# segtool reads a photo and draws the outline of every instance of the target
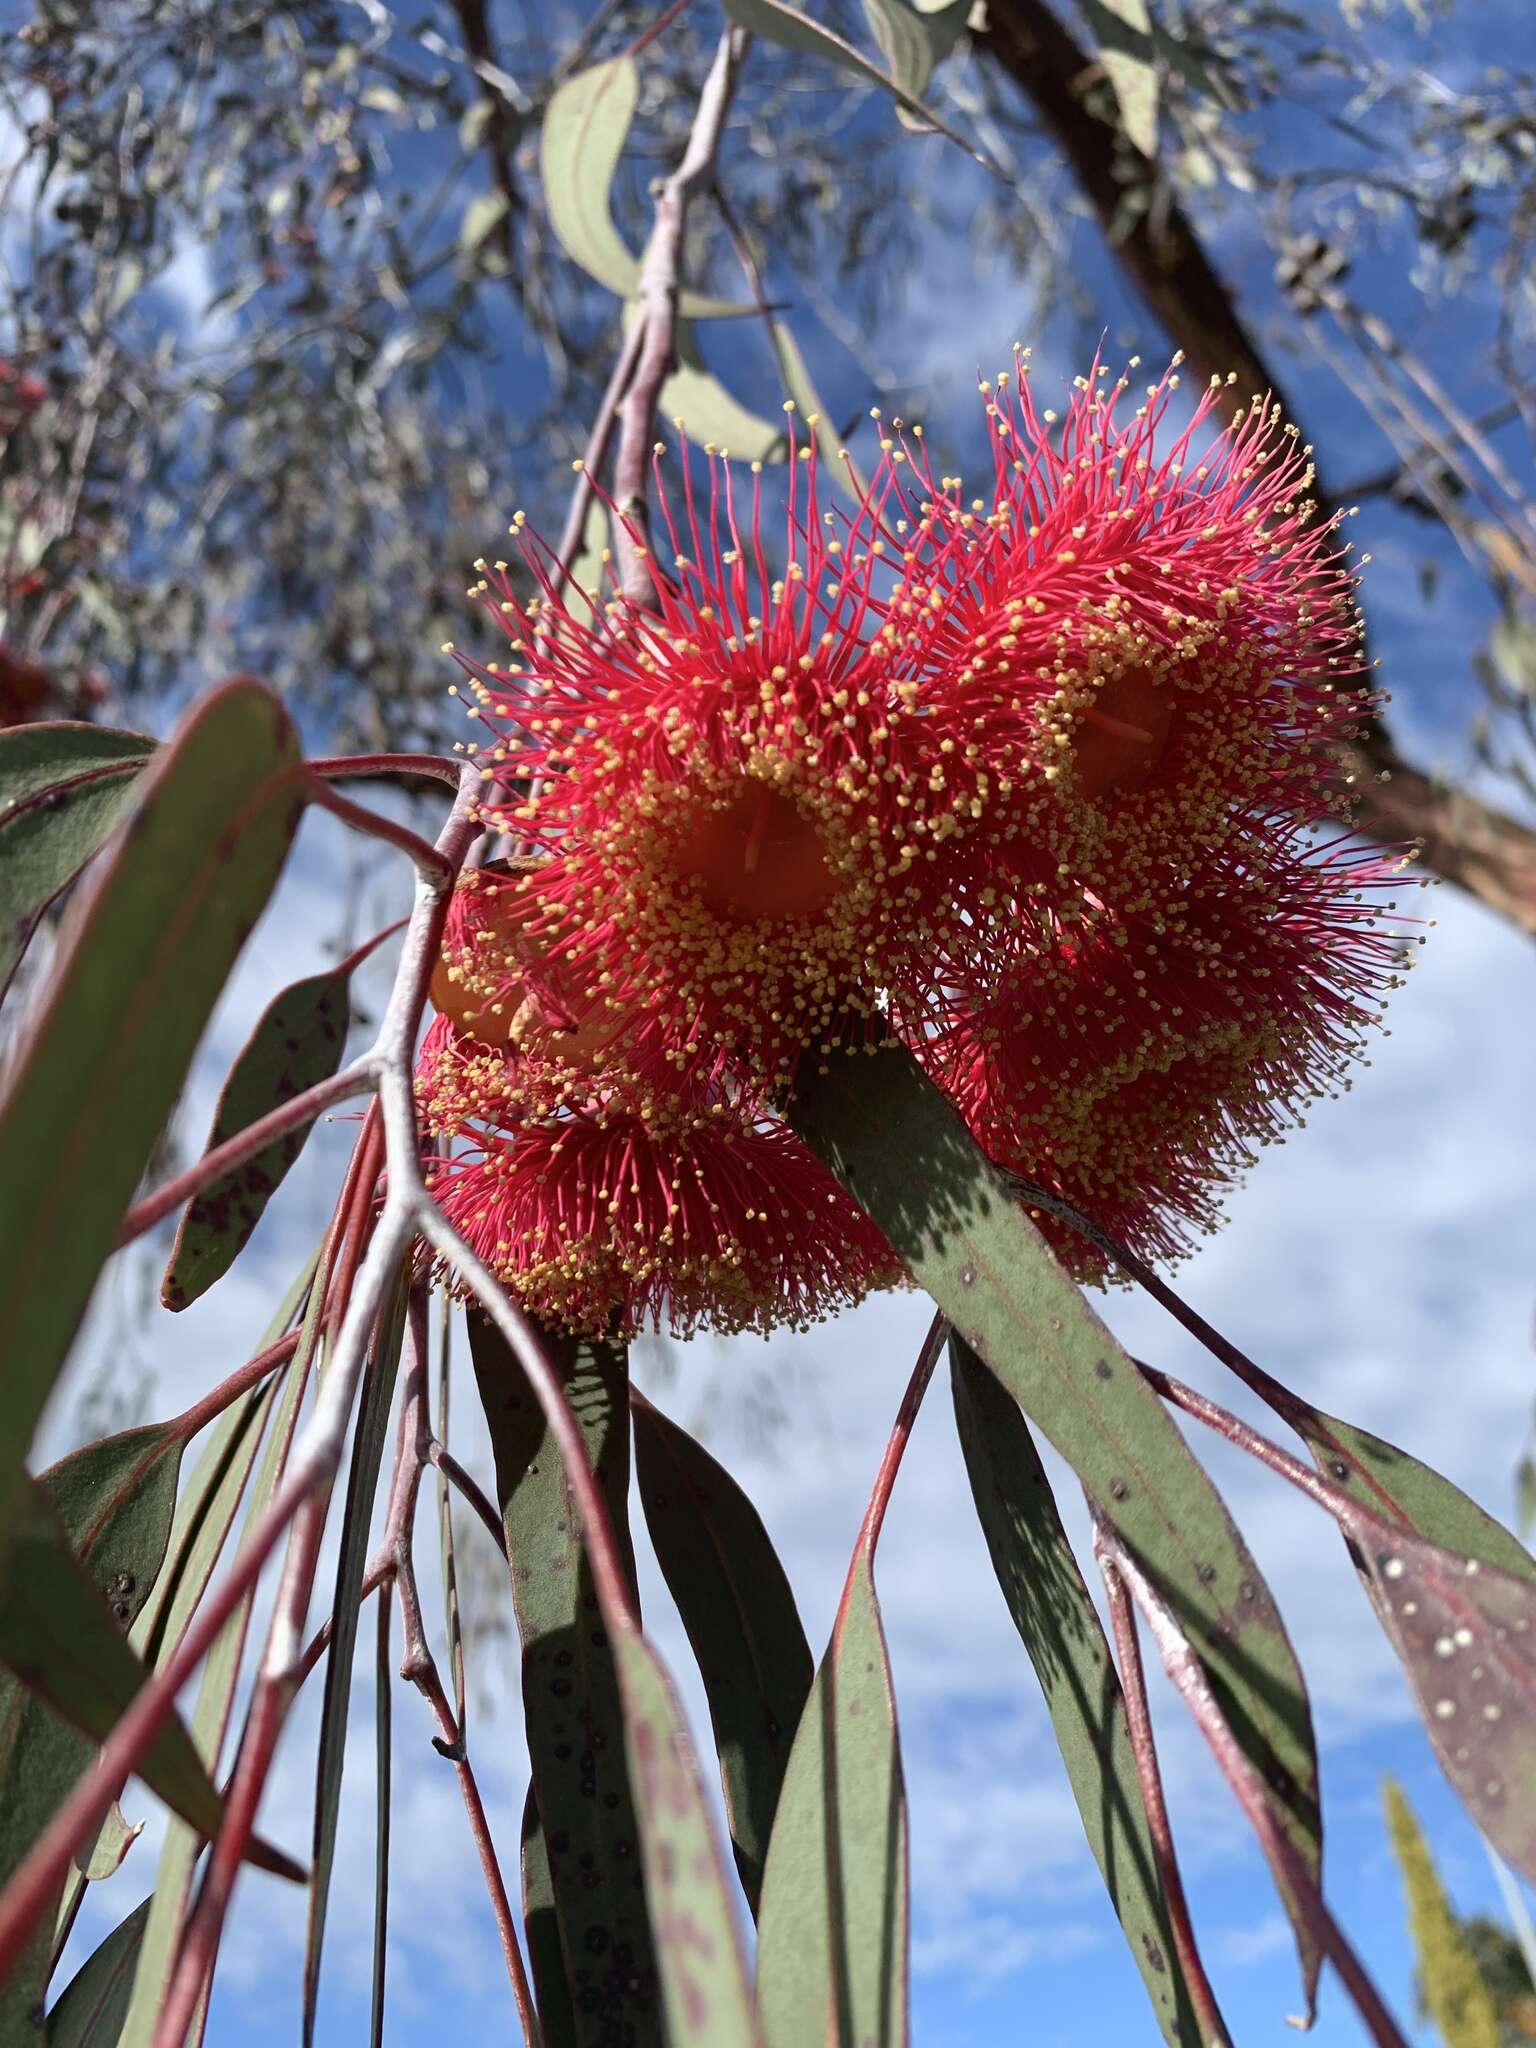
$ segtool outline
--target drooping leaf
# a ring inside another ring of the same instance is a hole
[[[392,1701],[393,1679],[390,1651],[392,1588],[387,1582],[376,1595],[375,1688],[375,1885],[373,1955],[371,1982],[370,2048],[383,2048],[387,1951],[392,1773]]]
[[[51,1468],[38,1482],[51,1498],[78,1559],[122,1627],[130,1623],[143,1606],[160,1570],[172,1521],[182,1444],[166,1425],[150,1425],[90,1445]],[[62,1718],[7,1671],[0,1671],[0,1882],[11,1874],[92,1761],[95,1748],[87,1735]],[[27,1950],[0,1986],[0,2041],[23,2037],[29,2016],[41,2006],[57,1914],[43,1917]]]
[[[19,1476],[30,1439],[149,1154],[180,1094],[195,1047],[229,971],[276,882],[304,804],[296,735],[277,698],[256,682],[236,679],[202,699],[139,783],[127,823],[70,914],[48,990],[9,1069],[0,1101],[0,1354],[7,1358],[6,1399],[0,1410],[0,1508],[25,1513]]]
[[[759,1916],[757,2007],[765,2048],[797,2048],[812,2041],[848,2048],[904,2048],[908,2038],[907,2000],[909,1904],[907,1818],[890,1669],[873,1577],[872,1549],[861,1543],[854,1556],[826,1654],[817,1672],[790,1756],[768,1852]]]
[[[746,409],[705,366],[690,324],[681,318],[676,324],[676,365],[660,393],[659,408],[664,419],[682,419],[691,440],[700,445],[711,445],[743,461],[767,460],[782,443],[782,424],[755,414]]]
[[[576,2048],[578,2037],[565,1966],[553,1881],[532,1785],[525,1799],[521,1831],[521,1865],[524,1920],[527,1948],[544,2048]]]
[[[1086,0],[1086,8],[1099,39],[1099,54],[1119,106],[1125,133],[1134,146],[1150,159],[1157,154],[1159,84],[1147,0]]]
[[[862,499],[864,484],[858,470],[843,447],[834,425],[824,410],[796,340],[785,321],[770,321],[770,338],[786,393],[794,401],[798,414],[815,435],[822,473],[833,477],[844,494],[857,503]]]
[[[372,1510],[405,1330],[410,1273],[408,1265],[399,1282],[391,1314],[380,1320],[378,1338],[371,1349],[349,1470],[331,1617],[332,1635],[328,1654],[316,1762],[316,1801],[303,1989],[302,2038],[307,2048],[314,2038],[321,1960],[335,1851],[360,1600],[370,1534]]]
[[[46,2048],[117,2048],[127,2009],[136,1961],[152,1903],[147,1897],[104,1939],[82,1965],[47,2016]]]
[[[1536,1879],[1536,1589],[1529,1578],[1442,1549],[1372,1518],[1339,1516],[1387,1635],[1400,1659],[1440,1762],[1474,1820],[1502,1855],[1529,1878]]]
[[[631,299],[639,282],[640,263],[622,239],[611,215],[611,189],[638,99],[639,75],[634,59],[625,54],[575,73],[555,91],[546,109],[540,140],[540,169],[551,226],[567,253],[592,277],[622,298]],[[750,314],[752,307],[684,290],[678,308],[686,319]]]
[[[226,1078],[203,1150],[210,1151],[311,1086],[334,1075],[341,1061],[349,1022],[350,974],[337,968],[300,980],[281,991],[269,1004]],[[185,1309],[226,1272],[248,1240],[268,1202],[299,1155],[312,1128],[312,1121],[287,1134],[195,1196],[183,1213],[161,1287],[161,1302],[169,1310]]]
[[[101,1882],[116,1874],[131,1847],[143,1831],[144,1821],[129,1823],[115,1800],[88,1850],[74,1859],[77,1873],[89,1882]]]
[[[638,1489],[656,1554],[697,1658],[710,1711],[737,1868],[752,1911],[757,1912],[764,1861],[788,1757],[811,1684],[814,1667],[790,1586],[755,1507],[729,1474],[685,1431],[646,1401],[635,1401],[633,1416]]]
[[[626,1751],[637,1804],[647,1912],[655,1940],[669,2048],[761,2048],[731,1898],[698,1763],[688,1739],[674,1689],[664,1667],[637,1629],[625,1626],[614,1633],[614,1652],[622,1683]]]
[[[132,800],[135,780],[154,750],[154,742],[139,734],[86,724],[37,722],[0,729],[0,994],[9,983],[41,912],[99,849]]]
[[[514,1605],[522,1648],[523,1695],[535,1800],[569,1982],[568,1999],[579,2048],[597,2048],[604,2030],[623,2026],[638,2048],[664,2042],[657,1964],[644,1894],[636,1884],[640,1847],[613,1643],[601,1619],[561,1459],[534,1394],[511,1349],[487,1317],[469,1314],[470,1347],[494,1453],[498,1502],[506,1530]],[[629,1468],[627,1356],[623,1345],[550,1338],[549,1342],[633,1578],[627,1535]],[[564,1986],[548,1987],[549,1944],[531,1945],[538,2004],[560,2011]]]
[[[323,1265],[312,1259],[274,1321],[274,1331],[287,1325],[306,1284],[311,1291],[297,1349],[282,1374],[249,1392],[239,1407],[224,1418],[203,1456],[191,1493],[201,1479],[204,1491],[186,1521],[175,1598],[157,1619],[155,1638],[162,1661],[180,1640],[210,1577],[264,1438],[265,1448],[251,1489],[241,1547],[248,1542],[283,1473],[304,1390],[319,1340],[326,1275]],[[149,2048],[176,1956],[199,1845],[194,1833],[173,1820],[167,1827],[119,2048]],[[248,1594],[232,1613],[206,1657],[191,1724],[192,1737],[211,1771],[217,1767],[237,1686],[253,1596]]]
[[[1071,1464],[1178,1615],[1203,1661],[1223,1712],[1262,1779],[1274,1792],[1293,1844],[1314,1875],[1322,1857],[1316,1755],[1305,1683],[1272,1597],[1215,1489],[1140,1373],[1056,1262],[1008,1187],[986,1160],[953,1110],[903,1050],[890,1047],[858,1063],[857,1084],[837,1069],[808,1078],[791,1114],[801,1134],[878,1224],[960,1335]],[[1291,1901],[1308,1999],[1315,1986],[1319,1958]]]
[[[1308,1445],[1321,1472],[1379,1514],[1398,1521],[1441,1548],[1480,1560],[1536,1583],[1536,1562],[1517,1538],[1449,1480],[1389,1442],[1298,1400],[1288,1403],[1282,1412]]]
[[[105,1739],[139,1690],[145,1672],[123,1637],[108,1606],[72,1552],[61,1520],[41,1486],[26,1486],[12,1515],[12,1568],[0,1599],[0,1659],[38,1698],[97,1743]],[[206,1837],[217,1830],[222,1804],[181,1723],[174,1715],[166,1721],[138,1764],[138,1774],[184,1819]]]
[[[726,13],[745,30],[779,45],[830,64],[868,84],[874,84],[890,94],[899,106],[918,117],[919,124],[938,130],[988,169],[996,169],[989,159],[955,131],[892,74],[864,57],[853,45],[782,0],[725,0]]]
[[[915,101],[920,101],[937,65],[951,52],[966,28],[972,0],[941,0],[941,4],[926,7],[909,4],[909,0],[864,0],[864,11],[891,77]],[[898,106],[898,113],[905,123],[921,130],[931,125],[926,117],[919,117],[906,106]]]
[[[1169,2048],[1206,2048],[1176,1950],[1130,1738],[1120,1680],[1097,1611],[1066,1535],[1043,1465],[1016,1402],[959,1338],[951,1338],[951,1358],[955,1412],[973,1494],[999,1584],[1040,1682],[1084,1829]]]

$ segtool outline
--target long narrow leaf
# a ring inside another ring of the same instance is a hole
[[[302,2038],[307,2048],[314,2038],[320,1969],[337,1832],[359,1608],[373,1506],[405,1329],[410,1275],[408,1266],[400,1278],[391,1314],[380,1322],[378,1340],[372,1348],[357,1422],[342,1523],[316,1765],[316,1806],[303,1988]]]
[[[209,1151],[337,1070],[345,1044],[350,1012],[350,973],[341,967],[299,981],[282,990],[268,1005],[224,1083],[204,1149]],[[270,1199],[301,1152],[312,1125],[307,1124],[286,1135],[202,1191],[184,1210],[160,1291],[164,1307],[179,1311],[197,1299],[229,1269],[257,1225]]]
[[[182,1089],[195,1047],[237,955],[277,881],[303,807],[303,791],[294,729],[276,698],[255,681],[237,679],[202,700],[141,780],[128,823],[72,912],[45,998],[10,1069],[0,1101],[0,1354],[7,1358],[6,1400],[0,1407],[0,1507],[25,1500],[15,1476],[145,1164]]]
[[[47,722],[10,727],[0,732],[0,994],[7,987],[43,911],[100,848],[133,800],[135,780],[154,751],[154,742],[140,734],[87,724]]]
[[[134,1968],[152,1903],[147,1897],[104,1939],[83,1964],[47,2016],[46,2048],[117,2048],[129,2000]]]
[[[1157,1872],[1150,1825],[1132,1751],[1123,1692],[1099,1616],[1066,1535],[1046,1474],[1018,1404],[957,1337],[951,1343],[953,1394],[959,1433],[975,1502],[1000,1586],[1040,1682],[1084,1829],[1169,2048],[1208,2048],[1177,1955],[1166,1897]]]
[[[576,2042],[591,2048],[620,2023],[638,2048],[664,2040],[656,1960],[643,1890],[634,1882],[640,1863],[639,1834],[624,1742],[624,1719],[612,1642],[601,1621],[560,1456],[517,1359],[489,1319],[473,1312],[469,1319],[471,1352],[491,1437],[522,1652],[523,1693],[535,1798],[552,1890]],[[627,1530],[629,1463],[627,1356],[621,1344],[552,1340],[592,1466],[617,1531]],[[559,2012],[566,1987],[549,1985],[550,1945],[541,1942],[532,1955],[538,2006]]]
[[[791,1112],[803,1136],[877,1223],[965,1341],[1071,1464],[1176,1612],[1201,1657],[1223,1711],[1264,1782],[1274,1789],[1292,1845],[1314,1876],[1321,1864],[1321,1829],[1315,1744],[1304,1680],[1277,1610],[1219,1495],[1140,1373],[1056,1262],[1008,1187],[975,1145],[957,1115],[904,1051],[892,1047],[858,1063],[857,1083],[837,1069],[811,1079]],[[1319,1959],[1294,1899],[1286,1899],[1297,1929],[1306,1996],[1313,1997]]]
[[[789,1753],[812,1682],[813,1663],[787,1578],[754,1505],[728,1473],[688,1433],[646,1401],[636,1399],[633,1414],[638,1489],[656,1554],[694,1649],[708,1701],[738,1872],[753,1913],[757,1910],[763,1866]]]

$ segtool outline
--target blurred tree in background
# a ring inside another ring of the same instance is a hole
[[[50,0],[14,14],[0,49],[0,686],[9,718],[108,704],[126,718],[234,665],[272,676],[320,731],[382,747],[442,733],[441,641],[461,623],[466,570],[520,502],[550,527],[619,345],[621,300],[570,259],[561,238],[598,274],[644,241],[647,168],[677,161],[717,29],[709,7],[452,5],[213,6],[206,0]],[[844,432],[871,402],[933,420],[939,392],[929,366],[901,360],[966,242],[1009,331],[956,331],[943,353],[958,373],[1019,335],[1147,353],[1180,347],[1198,381],[1234,372],[1233,404],[1269,385],[1330,450],[1327,501],[1383,500],[1431,595],[1457,550],[1466,654],[1433,704],[1408,701],[1360,750],[1368,826],[1425,843],[1427,863],[1536,930],[1536,842],[1514,816],[1536,791],[1536,616],[1532,239],[1536,231],[1536,74],[1506,63],[1501,8],[1206,0],[980,0],[926,11],[922,55],[898,48],[896,11],[869,0],[821,18],[900,67],[938,62],[928,99],[1004,173],[993,177],[936,134],[918,139],[875,86],[759,40],[736,98],[712,203],[691,209],[691,276],[742,305],[742,317],[690,326],[689,426],[771,452],[780,395],[808,365]],[[637,53],[639,97],[608,215],[603,121],[578,127],[541,181],[546,111],[565,80],[625,51]]]

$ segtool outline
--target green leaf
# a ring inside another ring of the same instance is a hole
[[[524,1927],[542,2037],[542,2048],[576,2048],[577,2033],[566,1972],[553,1882],[532,1785],[525,1798],[521,1832],[521,1860]]]
[[[47,1706],[100,1743],[106,1738],[138,1692],[145,1674],[100,1594],[75,1557],[58,1513],[39,1484],[23,1488],[13,1512],[12,1569],[0,1600],[0,1658]],[[181,1723],[174,1715],[165,1722],[136,1767],[138,1773],[173,1810],[207,1838],[217,1830],[222,1804]]]
[[[355,1649],[373,1506],[405,1330],[410,1274],[408,1261],[387,1323],[383,1321],[369,1359],[349,1472],[331,1617],[332,1635],[328,1656],[316,1764],[316,1803],[302,2010],[302,2039],[306,2048],[313,2042],[327,1908],[334,1862]]]
[[[1050,1254],[1041,1237],[946,1101],[900,1048],[886,1048],[858,1062],[856,1088],[850,1062],[810,1079],[792,1114],[796,1128],[881,1228],[956,1330],[1073,1467],[1176,1614],[1202,1661],[1232,1731],[1274,1795],[1291,1841],[1314,1875],[1322,1857],[1316,1755],[1305,1683],[1275,1605],[1226,1508],[1157,1396]],[[1320,1959],[1297,1925],[1309,2001]]]
[[[172,1522],[182,1443],[166,1425],[150,1425],[89,1445],[44,1473],[37,1484],[51,1497],[72,1546],[101,1596],[113,1603],[120,1623],[127,1624],[142,1608],[160,1571]],[[93,1743],[7,1672],[0,1672],[0,1882],[11,1874],[90,1764],[94,1755]],[[24,1956],[0,1987],[0,2041],[23,2037],[28,2015],[42,2004],[57,1913],[44,1916]],[[68,1898],[83,1879],[60,1887]]]
[[[127,2010],[135,1966],[152,1902],[147,1897],[102,1941],[73,1978],[47,2016],[46,2048],[116,2048]]]
[[[187,1492],[195,1498],[184,1519],[179,1508],[178,1525],[185,1538],[177,1560],[181,1564],[175,1596],[156,1619],[157,1661],[163,1661],[183,1635],[217,1561],[271,1418],[276,1417],[252,1489],[241,1544],[248,1542],[280,1480],[317,1345],[327,1276],[319,1251],[307,1264],[266,1334],[269,1343],[287,1327],[306,1287],[310,1295],[298,1346],[283,1373],[253,1390],[219,1422]],[[198,1844],[195,1833],[173,1821],[168,1825],[119,2048],[149,2048],[179,1945]],[[233,1611],[206,1658],[192,1719],[192,1735],[210,1770],[215,1769],[227,1730],[254,1597],[251,1593]]]
[[[1287,1394],[1279,1411],[1307,1444],[1321,1473],[1377,1513],[1400,1523],[1441,1548],[1494,1565],[1536,1584],[1536,1562],[1518,1539],[1450,1481],[1389,1442]]]
[[[647,1402],[637,1399],[632,1409],[638,1489],[656,1554],[697,1658],[709,1706],[737,1869],[753,1913],[757,1911],[764,1861],[791,1745],[801,1719],[813,1674],[812,1660],[790,1586],[755,1507],[729,1474],[688,1433]]]
[[[554,93],[545,112],[540,145],[540,168],[551,227],[568,254],[592,277],[625,300],[634,296],[642,267],[620,235],[611,214],[611,190],[638,99],[640,74],[632,57],[622,55],[573,74]],[[740,316],[754,311],[752,306],[684,291],[678,309],[687,318]]]
[[[340,1063],[348,1031],[350,974],[338,968],[300,980],[279,993],[264,1012],[225,1081],[204,1149],[209,1151],[313,1085],[334,1075]],[[162,1304],[173,1312],[185,1308],[226,1272],[248,1240],[270,1199],[300,1154],[314,1123],[312,1119],[219,1179],[192,1200],[183,1213],[161,1287]]]
[[[276,697],[256,682],[236,679],[201,700],[142,779],[124,830],[74,907],[45,996],[10,1067],[0,1104],[0,1354],[7,1358],[6,1395],[0,1415],[0,1516],[28,1514],[19,1476],[28,1445],[149,1155],[180,1095],[198,1040],[244,941],[277,881],[304,804],[302,772],[293,728]]]
[[[614,1651],[623,1689],[625,1741],[631,1780],[641,1818],[640,1836],[648,1917],[655,1934],[669,2048],[760,2048],[732,1902],[700,1773],[668,1674],[638,1630],[626,1627],[615,1632]]]
[[[509,211],[509,201],[504,191],[494,190],[477,195],[467,206],[460,227],[459,248],[461,256],[472,257],[497,229]]]
[[[828,1649],[816,1675],[792,1750],[768,1852],[759,1917],[757,2005],[765,2048],[801,2048],[812,2042],[843,2048],[904,2048],[908,2038],[908,1837],[906,1807],[889,1664],[874,1584],[872,1547],[861,1540],[848,1575]]]
[[[780,320],[770,321],[770,338],[786,393],[794,402],[800,418],[815,435],[822,473],[833,477],[839,488],[857,504],[863,497],[864,483],[823,407],[802,354],[789,327]]]
[[[392,1683],[390,1635],[393,1588],[388,1582],[376,1593],[375,1696],[375,1883],[370,2048],[382,2048],[385,2010],[392,1776]]]
[[[935,128],[990,170],[996,169],[989,159],[957,133],[894,76],[868,60],[848,42],[781,0],[725,0],[726,13],[745,30],[792,50],[831,63],[867,84],[874,84],[892,95],[898,105],[917,117],[922,126]]]
[[[782,451],[783,435],[782,424],[756,415],[743,406],[705,366],[690,324],[679,318],[675,333],[676,365],[660,392],[658,404],[662,418],[682,421],[692,441],[701,446],[713,446],[744,461],[763,461]]]
[[[1017,1403],[958,1337],[950,1338],[954,1407],[972,1490],[997,1579],[1040,1682],[1085,1832],[1169,2048],[1206,2048],[1175,1948],[1130,1738],[1121,1683],[1093,1601],[1071,1548],[1037,1450]]]
[[[1154,158],[1157,152],[1159,90],[1150,16],[1146,0],[1085,0],[1086,10],[1098,36],[1101,60],[1117,100],[1126,136],[1145,157]]]
[[[967,25],[972,0],[940,0],[940,5],[924,7],[910,5],[908,0],[864,0],[864,11],[892,79],[915,101],[920,101],[938,64],[952,51]],[[920,117],[904,106],[897,109],[903,122],[919,130],[932,126],[926,116]]]
[[[498,1502],[506,1529],[514,1605],[522,1648],[522,1679],[533,1787],[570,1988],[548,1983],[549,1943],[531,1947],[538,2006],[559,2011],[567,1995],[578,2045],[592,2048],[621,2029],[637,2048],[664,2043],[656,1958],[644,1895],[633,1879],[640,1866],[640,1846],[613,1643],[599,1620],[592,1578],[559,1452],[521,1367],[495,1325],[473,1310],[468,1317],[471,1352],[494,1453]],[[627,1357],[623,1345],[546,1337],[588,1449],[591,1464],[634,1577],[627,1536],[629,1453]]]
[[[133,798],[135,779],[154,751],[154,742],[139,734],[86,724],[38,723],[0,729],[0,993],[8,985],[41,913],[103,844]]]

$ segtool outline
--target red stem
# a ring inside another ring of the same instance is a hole
[[[314,774],[327,780],[337,780],[394,775],[429,777],[457,787],[461,773],[461,764],[448,757],[429,754],[382,753],[378,754],[322,758],[313,760],[308,764]]]
[[[1131,1747],[1148,1821],[1154,1858],[1167,1908],[1170,1934],[1194,2006],[1203,2044],[1213,2048],[1229,2048],[1231,2038],[1200,1955],[1177,1858],[1150,1717],[1140,1645],[1129,1596],[1114,1561],[1095,1536],[1095,1548],[1104,1581],[1115,1648],[1120,1671]]]
[[[300,1341],[301,1329],[294,1329],[249,1360],[167,1425],[184,1441],[188,1441],[243,1394],[292,1357]]]
[[[517,1935],[513,1913],[473,1768],[466,1756],[450,1754],[493,1909],[526,2047],[541,2048],[542,2037]],[[459,1741],[458,1729],[435,1669],[415,1680],[427,1696],[438,1721],[442,1739],[453,1753]]]
[[[1267,1791],[1219,1709],[1196,1656],[1172,1616],[1105,1523],[1099,1523],[1104,1546],[1146,1620],[1168,1676],[1193,1715],[1272,1868],[1281,1875],[1309,1929],[1338,1972],[1377,2048],[1409,2047],[1306,1866],[1279,1823]]]
[[[949,1326],[942,1312],[935,1313],[901,1402],[863,1518],[855,1548],[855,1565],[861,1551],[872,1559],[895,1482],[919,1409],[947,1340]]]
[[[312,801],[355,829],[385,841],[408,855],[422,875],[435,886],[446,889],[451,883],[454,870],[449,861],[432,845],[412,830],[339,794],[316,777],[310,796]]]
[[[294,1129],[311,1120],[333,1104],[370,1089],[374,1083],[369,1069],[355,1064],[297,1094],[209,1152],[128,1212],[116,1243],[119,1249],[150,1229],[192,1197]]]
[[[428,1459],[460,1493],[485,1527],[503,1557],[507,1555],[506,1534],[504,1524],[482,1489],[438,1439],[434,1438],[427,1448]]]
[[[195,1906],[186,1927],[170,1984],[156,2022],[153,2048],[182,2048],[211,1975],[229,1902],[254,1830],[257,1806],[296,1685],[292,1675],[276,1681],[264,1675],[258,1679],[231,1784],[226,1794],[224,1817],[213,1845]],[[295,1516],[275,1608],[301,1611],[307,1604],[326,1522],[331,1489],[323,1486],[306,1493]]]

